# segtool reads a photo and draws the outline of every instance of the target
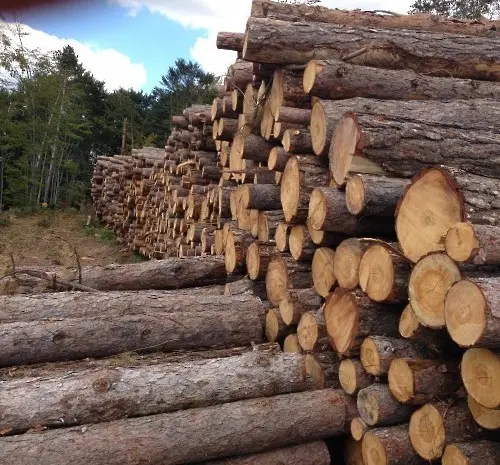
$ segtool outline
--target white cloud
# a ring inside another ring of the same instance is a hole
[[[191,55],[207,71],[213,72],[219,75],[224,74],[228,66],[235,61],[237,55],[233,52],[224,51],[216,49],[216,36],[219,31],[236,32],[244,32],[246,23],[250,13],[251,0],[111,0],[128,9],[131,14],[136,14],[141,8],[145,8],[154,13],[159,13],[177,22],[186,27],[204,30],[191,49]],[[333,8],[348,9],[377,10],[386,10],[406,14],[414,0],[354,0],[323,0],[321,5]]]
[[[64,39],[32,28],[23,24],[23,29],[28,35],[23,38],[23,45],[28,49],[38,49],[43,52],[48,52],[61,49],[66,45],[71,45],[74,49],[84,67],[88,70],[98,79],[105,82],[106,88],[111,91],[122,87],[140,90],[147,81],[147,74],[144,65],[139,63],[133,63],[129,57],[114,49],[101,48],[95,45],[83,43],[73,39]]]

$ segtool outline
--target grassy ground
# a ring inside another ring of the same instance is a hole
[[[54,265],[72,267],[76,266],[75,256],[72,248],[67,242],[75,246],[79,253],[82,266],[91,265],[104,265],[112,263],[129,263],[139,261],[139,257],[131,252],[124,246],[116,243],[114,233],[100,226],[93,224],[89,227],[84,226],[87,221],[88,213],[83,213],[67,211],[63,212],[55,212],[51,210],[46,210],[41,212],[28,214],[7,212],[0,215],[0,277],[11,270],[12,262],[11,253],[18,268],[24,266],[49,267]]]

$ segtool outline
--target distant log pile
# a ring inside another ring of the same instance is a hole
[[[452,21],[425,16],[384,15],[254,0],[245,34],[219,33],[218,48],[237,51],[239,58],[228,70],[225,87],[211,105],[191,107],[172,119],[173,130],[164,150],[146,148],[129,156],[99,157],[91,188],[98,216],[131,248],[156,260],[144,265],[144,274],[128,270],[83,270],[82,283],[100,291],[83,297],[11,297],[3,302],[0,325],[6,346],[0,360],[8,386],[4,430],[1,446],[13,464],[72,463],[244,464],[329,463],[330,438],[343,436],[345,465],[461,464],[499,464],[500,394],[500,45],[498,21]],[[25,371],[34,384],[8,378],[12,364],[58,362]],[[149,354],[129,364],[114,362],[128,352],[189,351],[185,357]],[[34,426],[54,427],[63,425],[75,428],[46,431],[40,436],[20,434]],[[114,356],[109,361],[75,362],[80,358]],[[69,403],[62,393],[80,399]],[[275,346],[262,346],[265,338]]]

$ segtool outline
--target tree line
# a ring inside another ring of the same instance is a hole
[[[111,92],[83,66],[73,48],[69,45],[56,52],[43,53],[38,50],[29,50],[22,45],[25,34],[21,25],[1,21],[0,26],[0,210],[13,207],[36,208],[43,204],[62,207],[80,205],[87,197],[94,163],[98,156],[128,153],[134,148],[145,146],[163,146],[170,132],[171,116],[180,112],[187,106],[197,103],[211,103],[217,92],[217,79],[213,74],[204,72],[197,63],[179,59],[169,68],[156,87],[149,93],[122,88]],[[122,148],[122,135],[125,127],[125,146]]]

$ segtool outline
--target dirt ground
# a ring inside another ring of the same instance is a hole
[[[16,267],[28,266],[41,268],[55,266],[72,267],[76,266],[75,256],[72,247],[63,241],[66,240],[77,248],[80,258],[82,267],[89,265],[104,265],[114,263],[128,263],[138,261],[138,257],[128,250],[126,246],[117,243],[111,232],[100,226],[94,224],[90,227],[86,227],[88,213],[69,212],[56,212],[49,210],[34,214],[14,213],[4,212],[0,218],[0,276],[10,272],[12,267],[11,253],[14,259]]]

